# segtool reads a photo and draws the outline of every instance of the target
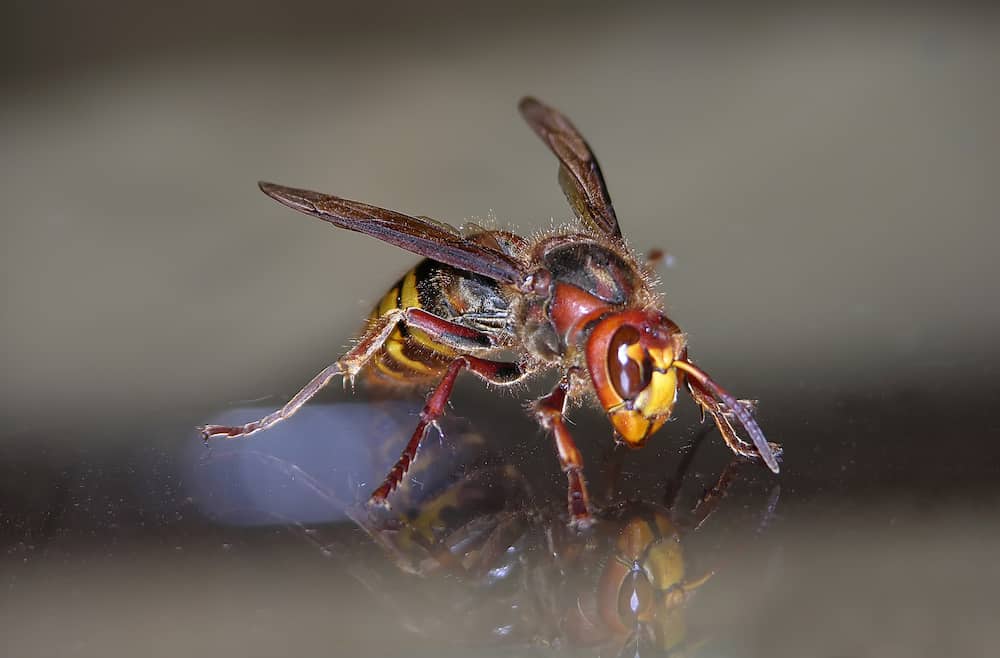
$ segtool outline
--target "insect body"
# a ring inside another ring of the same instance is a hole
[[[767,442],[753,417],[751,405],[730,395],[688,358],[686,336],[666,317],[643,264],[626,246],[599,167],[589,147],[566,117],[533,98],[524,98],[518,107],[528,123],[559,159],[559,182],[581,224],[532,240],[501,231],[480,230],[466,234],[434,221],[310,191],[261,182],[261,190],[282,204],[342,228],[364,233],[426,257],[382,298],[356,345],[335,363],[324,369],[281,409],[261,419],[238,427],[208,425],[200,429],[204,436],[238,437],[262,430],[290,416],[336,376],[353,378],[363,371],[400,384],[420,385],[435,380],[413,435],[399,459],[369,501],[383,505],[409,469],[428,426],[442,415],[458,374],[466,369],[491,384],[509,385],[541,371],[558,370],[562,376],[553,391],[530,406],[540,425],[552,433],[561,465],[567,475],[571,524],[589,524],[590,516],[582,460],[563,419],[567,404],[593,393],[613,424],[617,440],[638,448],[670,418],[679,388],[685,387],[705,413],[712,417],[729,447],[738,454],[761,460],[777,474],[780,448]],[[493,360],[501,350],[517,354],[516,361]],[[750,441],[738,436],[735,423],[743,427]]]
[[[384,315],[409,309],[420,309],[438,317],[462,322],[466,326],[486,332],[496,332],[504,328],[510,312],[509,303],[494,281],[479,275],[473,275],[448,265],[427,258],[409,271],[384,295],[369,317],[369,324],[377,323]],[[457,356],[456,349],[443,342],[436,340],[425,331],[400,322],[379,351],[373,356],[371,373],[380,379],[404,385],[411,385],[422,379],[438,377]]]

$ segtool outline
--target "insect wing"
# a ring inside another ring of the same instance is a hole
[[[312,191],[287,187],[262,181],[259,188],[266,194],[289,208],[314,216],[339,227],[369,235],[422,256],[502,282],[519,284],[525,276],[521,265],[511,257],[465,239],[438,223],[370,205]]]
[[[534,131],[547,145],[560,161],[559,182],[570,204],[580,219],[600,232],[616,238],[621,238],[621,230],[599,165],[589,146],[570,121],[558,111],[531,97],[520,100],[519,108],[522,115]]]

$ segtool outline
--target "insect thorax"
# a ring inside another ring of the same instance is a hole
[[[642,276],[630,262],[613,248],[597,242],[588,236],[568,235],[550,238],[540,243],[534,251],[534,258],[540,264],[546,280],[545,291],[525,299],[517,318],[522,341],[529,352],[545,361],[558,362],[568,358],[574,366],[579,355],[577,350],[586,333],[571,331],[576,321],[593,312],[612,311],[641,305],[646,289]]]
[[[611,248],[591,240],[572,235],[572,240],[559,239],[549,246],[543,244],[542,261],[551,275],[554,284],[563,283],[574,286],[596,297],[612,306],[624,307],[634,303],[637,290],[643,285],[641,276],[628,261]]]

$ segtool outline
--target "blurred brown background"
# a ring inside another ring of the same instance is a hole
[[[784,589],[756,613],[728,612],[755,639],[746,654],[813,655],[817,617],[831,622],[822,645],[845,655],[913,655],[913,647],[969,656],[991,639],[989,588],[979,567],[997,540],[995,509],[1000,462],[996,421],[997,375],[1000,130],[1000,19],[986,7],[727,5],[701,10],[660,3],[498,3],[184,2],[161,5],[109,1],[16,3],[5,12],[0,113],[3,297],[0,528],[17,549],[5,571],[10,593],[25,598],[21,623],[64,592],[64,581],[29,578],[18,570],[22,547],[71,527],[87,528],[90,549],[65,548],[65,568],[134,521],[116,478],[136,477],[132,461],[159,431],[164,451],[196,437],[188,429],[230,403],[265,396],[274,405],[342,351],[369,308],[414,258],[368,238],[332,229],[275,205],[255,188],[260,179],[311,188],[453,223],[487,217],[526,232],[571,218],[556,182],[556,162],[515,113],[520,96],[534,94],[572,117],[600,158],[625,234],[638,251],[662,246],[676,261],[662,273],[669,312],[690,335],[693,355],[732,391],[762,398],[762,425],[789,449],[783,503],[793,520],[818,524],[835,509],[836,527],[789,526],[802,584]],[[94,655],[128,645],[120,638],[79,644],[64,626],[57,654]],[[881,627],[866,613],[851,613],[859,597],[881,610],[923,600]],[[809,564],[857,576],[817,595]],[[783,641],[760,630],[780,614],[807,616]],[[46,654],[43,625],[17,636],[19,655]],[[74,493],[81,473],[105,493],[95,499]],[[144,577],[109,566],[108,584]],[[237,651],[266,653],[267,641],[247,638]],[[871,558],[902,550],[893,572]],[[215,628],[214,650],[231,651],[230,636]],[[132,607],[92,613],[97,627]],[[162,651],[187,650],[188,638],[171,636]],[[144,623],[135,640],[163,631],[137,611]],[[106,501],[113,524],[92,511],[94,500]],[[864,641],[838,632],[869,623]],[[924,519],[896,535],[895,518]],[[198,597],[196,583],[173,597]],[[860,526],[838,525],[857,512]]]
[[[100,2],[21,5],[7,24],[10,73],[2,107],[4,291],[3,399],[12,422],[55,423],[113,401],[124,413],[266,394],[277,381],[299,379],[335,357],[382,288],[413,260],[405,253],[288,213],[255,190],[259,178],[305,186],[455,223],[495,213],[498,222],[527,231],[571,216],[556,185],[554,161],[515,114],[518,97],[530,92],[566,111],[591,141],[603,164],[627,237],[638,250],[661,245],[678,259],[664,274],[669,307],[704,362],[747,374],[802,367],[865,387],[884,365],[931,376],[937,359],[993,360],[1000,315],[996,298],[1000,90],[995,78],[1000,46],[996,17],[973,9],[796,10],[783,6],[698,12],[652,4],[627,6],[431,3],[357,7],[342,3],[181,3],[170,8],[128,3]]]

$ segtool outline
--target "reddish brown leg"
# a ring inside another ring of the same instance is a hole
[[[702,409],[704,418],[705,413],[711,416],[728,447],[736,454],[753,459],[763,459],[760,450],[754,445],[743,440],[737,433],[732,423],[733,412],[727,412],[729,406],[723,407],[715,400],[713,395],[702,387],[695,381],[689,378],[687,382],[689,391]],[[782,450],[781,445],[771,442],[767,443],[775,459],[781,458]],[[739,400],[734,403],[742,405],[748,414],[753,407],[747,407],[750,402]]]
[[[561,466],[568,479],[568,505],[571,526],[585,527],[592,523],[589,508],[589,499],[583,474],[583,465],[582,458],[565,424],[564,413],[567,394],[569,390],[571,373],[567,373],[549,395],[536,401],[534,405],[534,412],[539,423],[547,430],[552,432]]]
[[[228,438],[242,437],[268,428],[293,415],[333,379],[339,375],[353,379],[365,364],[383,345],[400,322],[422,330],[436,341],[458,350],[471,350],[491,347],[491,340],[489,336],[473,329],[450,322],[420,309],[409,308],[404,310],[394,309],[379,318],[370,325],[356,345],[335,363],[323,369],[282,408],[264,417],[241,426],[208,425],[198,428],[206,440],[214,436],[224,436]]]
[[[406,326],[422,330],[436,341],[458,351],[471,351],[479,349],[487,349],[493,346],[491,338],[486,334],[474,329],[444,319],[418,308],[408,308],[403,312]]]
[[[704,411],[711,415],[728,446],[736,453],[746,457],[763,460],[773,473],[779,473],[778,461],[782,452],[780,445],[767,441],[753,417],[752,408],[747,402],[736,399],[687,359],[685,351],[681,358],[675,360],[675,366],[684,372],[689,391]],[[729,418],[736,418],[750,436],[752,444],[743,441],[736,432]]]
[[[319,373],[288,402],[283,407],[260,419],[241,426],[207,425],[199,428],[205,440],[215,436],[224,436],[228,438],[242,437],[268,428],[279,422],[292,416],[334,378],[339,375],[353,377],[368,360],[386,341],[402,318],[402,312],[394,311],[383,316],[370,325],[368,329],[356,345],[335,363],[325,368]]]
[[[497,362],[466,355],[457,358],[450,364],[444,376],[429,396],[425,405],[420,414],[420,420],[411,438],[405,447],[398,461],[386,477],[383,483],[370,497],[369,503],[377,505],[387,506],[387,497],[397,487],[415,459],[420,444],[426,433],[427,427],[436,421],[443,414],[458,374],[464,369],[468,369],[488,382],[504,385],[512,383],[522,377],[524,373],[518,364],[507,362]]]

